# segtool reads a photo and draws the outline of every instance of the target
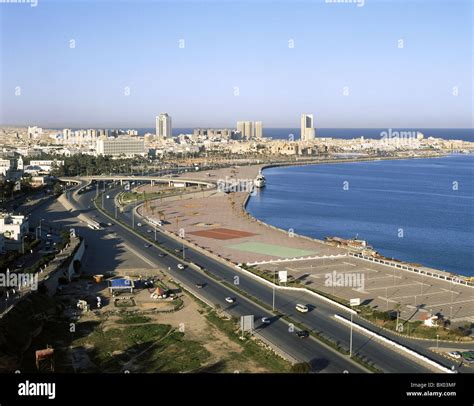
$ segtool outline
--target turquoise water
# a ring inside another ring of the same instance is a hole
[[[273,168],[264,171],[268,185],[251,199],[247,208],[252,215],[266,222],[285,229],[293,228],[296,233],[322,239],[327,236],[339,236],[345,238],[359,237],[366,240],[383,255],[417,263],[451,272],[470,276],[474,275],[474,155],[455,155],[442,158],[382,161]]]

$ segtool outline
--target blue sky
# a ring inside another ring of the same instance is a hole
[[[473,3],[469,0],[417,0],[407,1],[366,0],[363,8],[353,4],[327,4],[323,1],[179,1],[58,1],[39,0],[36,8],[26,4],[0,4],[0,88],[1,94],[0,123],[52,127],[154,127],[154,116],[165,111],[173,117],[173,127],[234,126],[237,120],[262,120],[265,127],[298,127],[301,112],[314,113],[316,127],[412,127],[425,128],[448,127],[471,128],[473,123],[472,86]],[[398,48],[400,38],[404,40],[404,48]],[[348,87],[349,95],[343,96],[344,87]],[[453,87],[458,87],[458,96],[453,95]],[[75,48],[70,48],[70,40],[75,40]],[[294,48],[288,47],[290,39],[294,41]],[[184,49],[178,46],[184,38]]]

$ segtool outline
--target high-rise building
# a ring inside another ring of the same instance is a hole
[[[314,140],[315,138],[314,121],[313,114],[302,114],[301,117],[301,140],[303,141],[307,141]]]
[[[156,117],[156,136],[162,138],[171,138],[172,136],[172,129],[171,116],[170,116],[166,113],[160,113],[160,115]]]
[[[72,130],[70,129],[65,128],[64,130],[63,128],[63,139],[64,143],[69,143],[72,137]]]
[[[255,138],[259,139],[263,137],[263,130],[262,121],[256,121],[254,124],[254,132]]]
[[[260,121],[252,122],[254,121],[237,121],[237,131],[241,133],[241,138],[245,140],[249,140],[262,137],[262,122]]]

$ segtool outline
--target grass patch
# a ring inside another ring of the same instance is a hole
[[[399,318],[399,325],[403,324],[403,332],[398,333],[408,337],[436,340],[436,339],[454,341],[473,341],[473,339],[467,335],[467,332],[471,331],[472,327],[468,322],[466,325],[455,328],[447,328],[443,326],[435,327],[429,327],[424,325],[422,321],[407,321]],[[396,332],[396,320],[394,316],[395,312],[394,310],[390,310],[387,312],[378,311],[367,306],[360,306],[360,316],[379,327],[385,328],[393,332]]]
[[[88,336],[73,343],[93,348],[87,352],[89,357],[101,372],[120,372],[126,369],[136,372],[190,372],[201,367],[211,355],[202,345],[194,341],[184,339],[184,333],[173,330],[170,325],[156,324],[127,326],[123,328],[113,328],[106,330],[100,327],[96,329]]]
[[[249,359],[269,372],[278,373],[284,373],[291,372],[291,364],[279,356],[275,354],[270,350],[261,346],[252,340],[240,340],[238,334],[237,324],[235,319],[224,319],[218,316],[213,309],[206,314],[207,320],[221,331],[227,335],[229,339],[238,344],[243,348],[241,353],[233,352],[229,353],[229,361],[235,361],[241,364],[245,364]]]
[[[148,317],[143,315],[131,313],[123,313],[121,314],[120,315],[120,319],[116,321],[116,323],[121,324],[138,324],[147,323],[151,321],[151,318]]]

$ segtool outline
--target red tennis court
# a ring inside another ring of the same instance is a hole
[[[223,228],[215,228],[215,229],[196,231],[188,233],[190,234],[213,239],[224,240],[239,238],[253,236],[257,234],[238,230]]]

